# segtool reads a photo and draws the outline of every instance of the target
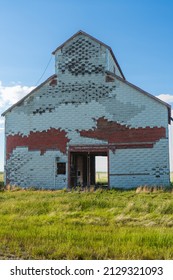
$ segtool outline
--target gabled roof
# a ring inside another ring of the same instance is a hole
[[[53,79],[57,77],[57,75],[55,74],[51,76],[38,86],[35,88],[29,93],[17,102],[14,104],[1,114],[1,116],[5,116],[6,114],[6,113],[10,112],[13,108],[19,105],[27,98],[40,88],[47,83]]]
[[[133,84],[111,72],[107,71],[107,73],[112,75],[113,76],[117,79],[140,92],[148,97],[153,99],[158,102],[167,107],[168,111],[168,122],[170,125],[172,119],[173,122],[173,118],[171,116],[171,105],[170,105],[167,103],[156,97],[149,93],[145,91]],[[44,85],[49,82],[55,78],[57,78],[57,75],[55,74],[51,76],[46,80],[30,92],[30,93],[25,96],[20,100],[14,104],[1,114],[1,116],[5,116],[6,114],[6,113],[10,112],[13,108],[21,104],[22,104],[23,101],[38,90],[40,88]]]
[[[136,90],[158,102],[167,107],[168,111],[168,123],[170,124],[172,119],[173,122],[173,120],[171,116],[171,105],[170,105],[167,103],[163,101],[157,97],[147,92],[135,85],[131,83],[126,80],[122,79],[122,78],[115,74],[111,73],[111,75],[116,77],[116,79],[117,79]],[[109,73],[108,70],[107,73]]]
[[[167,103],[163,101],[149,93],[145,91],[131,83],[127,81],[126,80],[118,63],[115,57],[111,48],[107,45],[97,39],[86,33],[80,30],[71,37],[61,45],[52,52],[52,54],[54,54],[60,49],[68,42],[77,36],[82,34],[82,35],[86,36],[100,44],[106,47],[110,52],[121,74],[123,78],[117,75],[112,73],[113,72],[106,71],[109,75],[109,73],[114,76],[119,80],[131,87],[139,91],[143,94],[144,94],[150,98],[151,98],[158,102],[167,107],[168,111],[168,121],[169,125],[172,119],[173,120],[171,116],[171,106]],[[51,76],[46,80],[38,86],[16,103],[14,104],[1,114],[1,116],[4,116],[9,112],[15,107],[19,105],[27,98],[44,85],[53,79],[57,77],[57,75],[55,74]]]
[[[110,46],[107,45],[101,41],[92,36],[81,30],[79,31],[72,36],[62,44],[53,51],[52,54],[55,55],[55,54],[58,50],[62,48],[69,42],[74,38],[79,35],[83,35],[87,37],[101,45],[102,45],[109,50],[115,62],[115,63],[117,66],[124,80],[125,78],[125,77],[121,69],[113,52]]]

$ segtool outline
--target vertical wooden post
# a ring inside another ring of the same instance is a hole
[[[90,152],[88,152],[87,157],[87,187],[90,187]]]

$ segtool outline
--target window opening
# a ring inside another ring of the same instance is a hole
[[[63,174],[63,175],[66,174],[66,163],[62,162],[64,163],[61,162],[58,162],[57,165],[57,173],[58,175]]]

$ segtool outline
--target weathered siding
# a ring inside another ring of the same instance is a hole
[[[23,101],[6,114],[6,171],[7,183],[19,185],[23,187],[33,186],[47,188],[63,188],[68,186],[68,146],[73,145],[103,145],[107,144],[114,145],[114,149],[109,149],[110,186],[126,188],[135,187],[139,185],[165,185],[169,184],[168,125],[168,112],[166,106],[151,98],[126,82],[121,78],[114,76],[112,82],[106,82],[107,58],[107,53],[109,53],[110,66],[109,70],[113,71],[113,59],[106,47],[84,35],[78,35],[55,53],[55,72],[58,76],[52,77]],[[56,160],[57,156],[60,162],[66,162],[66,175],[56,175]],[[117,67],[115,73],[121,77]]]

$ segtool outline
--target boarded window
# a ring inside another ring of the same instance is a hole
[[[66,163],[64,163],[58,162],[57,165],[57,174],[66,174]]]

